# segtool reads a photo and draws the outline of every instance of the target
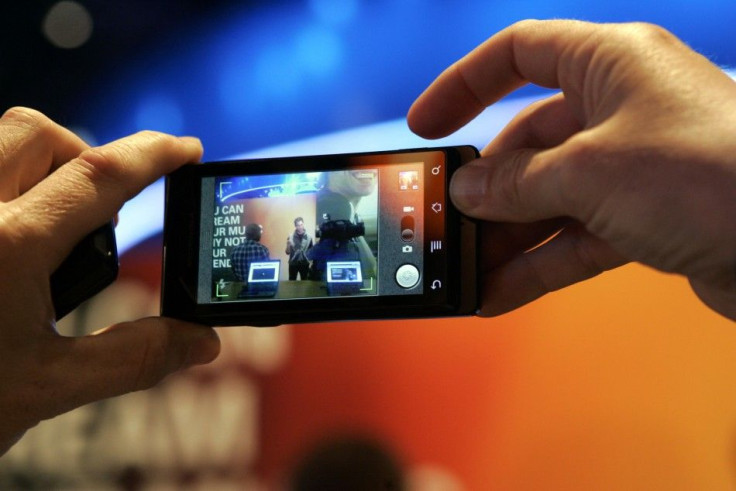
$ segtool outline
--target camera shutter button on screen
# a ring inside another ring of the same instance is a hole
[[[407,263],[399,267],[396,272],[396,280],[399,285],[404,288],[408,289],[416,286],[419,281],[420,274],[418,269],[416,266]]]

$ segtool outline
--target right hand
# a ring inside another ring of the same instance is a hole
[[[481,158],[459,169],[451,185],[452,199],[462,212],[484,220],[484,286],[482,314],[493,315],[512,310],[546,293],[577,282],[632,260],[687,277],[697,295],[713,309],[736,321],[736,83],[715,66],[661,28],[644,24],[600,25],[571,21],[523,21],[497,34],[448,69],[415,102],[408,115],[409,126],[420,135],[431,138],[444,136],[460,128],[487,106],[528,81],[563,91],[523,111],[483,150]],[[559,235],[534,248],[561,228]]]

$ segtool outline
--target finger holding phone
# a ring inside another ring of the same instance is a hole
[[[481,158],[461,168],[452,179],[451,196],[457,207],[466,214],[486,220],[482,228],[484,257],[482,314],[497,315],[525,304],[542,295],[631,261],[687,276],[695,293],[710,307],[730,319],[736,319],[736,154],[736,84],[722,71],[662,28],[646,24],[599,25],[574,21],[525,21],[503,30],[446,70],[415,102],[408,115],[409,126],[418,134],[432,138],[444,136],[463,126],[488,105],[526,83],[561,89],[561,93],[535,104],[518,115],[484,150]]]
[[[110,326],[89,336],[70,338],[57,334],[49,278],[80,240],[91,231],[110,221],[124,203],[151,182],[187,162],[198,161],[202,151],[200,141],[150,132],[144,132],[92,149],[75,135],[35,110],[14,107],[0,118],[0,388],[0,454],[8,450],[27,430],[42,421],[92,401],[150,387],[171,372],[195,364],[212,361],[220,350],[217,335],[209,328],[170,319],[152,318]]]

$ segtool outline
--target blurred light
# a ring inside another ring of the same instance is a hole
[[[239,121],[246,119],[258,101],[257,98],[250,94],[248,89],[251,85],[252,77],[252,69],[250,65],[243,62],[240,57],[230,56],[223,61],[223,65],[218,71],[219,76],[218,83],[218,92],[220,104],[222,109],[232,120]]]
[[[332,25],[343,25],[349,22],[356,18],[358,7],[358,0],[310,0],[309,5],[312,10],[319,20]]]
[[[305,29],[301,32],[297,40],[296,58],[303,67],[314,75],[324,75],[332,73],[342,60],[342,42],[336,34],[324,28],[313,27]]]
[[[257,88],[262,96],[266,96],[266,99],[277,99],[293,98],[298,95],[301,82],[301,75],[297,61],[290,51],[285,46],[275,46],[263,50],[256,61],[255,72]]]
[[[404,118],[292,142],[238,155],[233,158],[257,158],[308,155],[318,152],[323,154],[373,151],[407,148],[428,147],[428,142],[409,131]],[[120,212],[116,235],[119,255],[142,241],[161,232],[163,228],[164,182],[160,179],[124,205]],[[448,137],[432,141],[431,146],[443,146],[471,144],[482,148],[522,109],[539,98],[537,97],[514,99],[500,102],[490,107],[479,116],[474,121]]]
[[[84,142],[93,147],[98,145],[98,140],[94,135],[92,131],[87,128],[83,127],[69,127],[68,129],[71,131],[84,141]]]
[[[221,107],[230,120],[230,124],[251,124],[253,115],[263,111],[272,112],[276,107],[287,108],[302,103],[306,90],[313,94],[327,86],[336,84],[342,74],[337,73],[344,59],[344,45],[341,36],[332,29],[314,22],[303,26],[300,19],[286,18],[280,19],[282,29],[285,35],[276,35],[270,31],[261,32],[258,27],[243,25],[230,35],[221,49],[215,50],[222,54],[217,57],[217,93]],[[255,134],[263,129],[251,127],[250,132]]]
[[[135,125],[137,130],[154,130],[174,134],[180,134],[184,126],[184,119],[181,108],[177,102],[170,97],[165,95],[155,95],[144,99],[139,105],[135,114]]]
[[[381,119],[376,111],[376,104],[370,94],[366,94],[362,91],[351,92],[337,100],[335,106],[327,113],[332,126],[336,128],[353,128],[367,124]]]
[[[49,41],[56,47],[67,49],[72,49],[80,47],[88,41],[92,33],[93,27],[93,20],[90,14],[85,7],[78,3],[73,1],[61,1],[52,6],[47,13],[42,25],[42,31]]]

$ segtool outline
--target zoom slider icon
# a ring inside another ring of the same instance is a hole
[[[413,241],[415,234],[415,221],[412,215],[407,215],[402,217],[400,225],[401,233],[401,240],[405,242],[409,242]]]

